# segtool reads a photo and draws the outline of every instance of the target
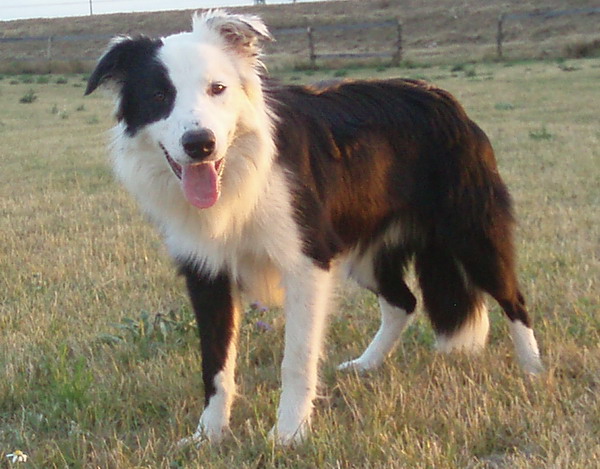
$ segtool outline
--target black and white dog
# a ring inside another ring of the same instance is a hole
[[[382,319],[380,330],[361,356],[340,366],[345,369],[368,370],[381,365],[415,312],[416,300],[403,279],[408,265],[413,260],[426,307],[441,351],[482,349],[486,341],[488,318],[483,296],[488,292],[505,310],[519,361],[528,373],[542,370],[538,349],[514,271],[510,196],[499,174],[488,138],[447,91],[413,80],[350,81],[311,87],[276,85],[263,76],[259,43],[271,37],[260,18],[213,11],[194,17],[193,30],[161,39],[123,37],[114,40],[89,79],[86,94],[105,84],[115,91],[117,122],[112,149],[116,174],[156,223],[185,278],[200,329],[206,407],[193,438],[219,441],[227,427],[235,390],[234,375],[240,295],[284,304],[286,321],[281,398],[273,438],[282,445],[302,440],[307,432],[316,391],[319,360],[334,272],[340,270],[379,296]]]

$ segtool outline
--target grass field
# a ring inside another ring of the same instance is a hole
[[[400,347],[379,371],[363,376],[336,372],[335,365],[360,353],[379,325],[375,299],[344,284],[332,313],[312,436],[306,445],[290,450],[272,447],[265,436],[273,423],[278,394],[283,324],[278,311],[250,311],[243,317],[238,375],[239,397],[233,411],[233,437],[222,446],[175,451],[173,443],[193,432],[202,407],[198,342],[181,279],[177,278],[158,237],[112,177],[104,148],[112,104],[100,94],[83,99],[82,76],[4,77],[0,82],[0,345],[0,468],[11,466],[5,455],[19,449],[31,457],[22,467],[47,468],[454,468],[588,468],[600,466],[600,134],[597,106],[600,60],[463,65],[406,69],[357,69],[282,74],[282,80],[297,83],[335,76],[408,76],[429,79],[455,93],[493,140],[502,172],[514,195],[519,220],[518,237],[520,276],[532,313],[548,373],[534,380],[524,379],[515,362],[504,319],[495,304],[491,311],[492,330],[488,350],[479,357],[439,356],[432,350],[433,335],[423,316],[409,328]]]

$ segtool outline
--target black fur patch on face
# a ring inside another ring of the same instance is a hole
[[[168,117],[172,111],[176,96],[176,91],[170,79],[166,68],[157,57],[159,51],[163,44],[162,40],[142,37],[124,39],[116,43],[101,59],[89,80],[85,94],[91,94],[100,84],[113,82],[118,88],[120,97],[116,118],[125,123],[127,135],[133,136],[144,126]]]

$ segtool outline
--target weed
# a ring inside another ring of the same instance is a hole
[[[512,110],[516,108],[515,107],[513,104],[505,102],[499,102],[494,105],[494,109],[504,111]]]
[[[27,103],[27,104],[35,102],[37,99],[37,95],[33,89],[30,89],[26,94],[22,96],[19,100],[20,103]]]
[[[65,77],[59,77],[56,81],[55,83],[58,84],[66,84],[68,83],[68,79]]]
[[[42,357],[35,365],[35,378],[37,382],[31,393],[37,396],[38,405],[46,408],[44,413],[48,419],[62,421],[66,418],[73,417],[90,402],[90,391],[94,382],[92,372],[87,365],[87,361],[85,357],[76,353],[67,345],[63,343],[52,357]]]
[[[340,70],[336,70],[333,74],[334,77],[346,77],[348,74],[348,70],[344,69],[338,69]]]
[[[34,83],[34,79],[32,76],[28,75],[24,75],[20,77],[20,82],[24,84],[30,84]]]
[[[463,72],[465,77],[470,78],[476,77],[477,73],[473,64],[459,63],[454,65],[449,69],[453,73]]]
[[[558,64],[558,67],[561,71],[568,72],[576,71],[581,70],[581,69],[582,68],[570,65],[569,65],[565,62]]]
[[[84,111],[85,109],[85,105],[83,104],[79,104],[81,105],[77,106],[75,110],[78,112]]]
[[[306,62],[301,62],[299,63],[295,63],[293,66],[293,70],[296,71],[310,71],[314,72],[319,69],[319,67],[310,63]]]
[[[142,311],[138,318],[124,318],[121,323],[112,325],[119,331],[117,334],[101,334],[97,337],[101,342],[109,344],[117,344],[126,342],[141,343],[139,342],[150,343],[164,343],[168,340],[173,343],[180,343],[185,336],[195,331],[195,321],[189,312],[182,312],[170,311],[165,314],[160,313],[152,314],[146,311]]]
[[[36,82],[38,84],[48,84],[50,81],[49,77],[45,75],[41,75],[37,77]]]
[[[53,104],[52,108],[50,109],[50,113],[54,115],[57,115],[59,113],[59,109],[57,104]]]
[[[565,53],[568,57],[577,58],[583,58],[600,57],[600,38],[597,38],[590,41],[583,41],[568,45],[565,49]]]
[[[542,126],[540,129],[529,131],[529,137],[534,140],[550,140],[554,138],[554,135],[549,132],[545,126]]]
[[[401,67],[406,69],[410,69],[421,68],[421,65],[413,61],[409,60],[403,60],[400,64]]]

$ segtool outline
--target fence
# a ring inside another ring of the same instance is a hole
[[[505,23],[510,20],[525,19],[540,19],[542,20],[564,16],[596,14],[600,14],[600,8],[581,8],[577,9],[544,11],[512,13],[503,13],[498,18],[496,40],[497,58],[503,58],[503,43],[505,36]]]
[[[273,29],[273,33],[278,39],[274,46],[269,46],[269,56],[286,53],[296,59],[303,55],[308,61],[310,67],[315,68],[319,60],[374,58],[389,59],[392,65],[397,65],[403,58],[405,41],[402,23],[398,20],[387,21],[324,25],[308,25],[301,27],[282,29]],[[72,71],[82,71],[89,68],[112,35],[70,35],[15,37],[0,37],[0,59],[6,70],[6,65],[27,63],[37,65],[29,67],[12,67],[23,69],[35,69],[39,71],[52,72],[57,63],[77,65]],[[505,52],[507,23],[524,19],[540,20],[573,15],[595,15],[600,13],[600,7],[564,10],[504,13],[498,17],[496,32],[496,56],[503,59]],[[336,50],[336,34],[345,34],[346,41],[350,35],[356,39],[353,47],[347,46],[353,52]],[[408,22],[406,27],[412,27],[411,35],[415,35],[417,25]],[[493,52],[493,39],[486,46]],[[41,47],[32,47],[30,43],[42,43]],[[383,36],[382,30],[386,31],[387,36]]]
[[[108,35],[67,35],[63,36],[40,36],[18,37],[10,37],[6,38],[0,37],[0,44],[5,43],[16,43],[41,42],[45,44],[45,60],[50,61],[57,58],[53,56],[53,44],[56,42],[65,42],[74,41],[78,42],[85,41],[91,41],[98,40],[107,41],[114,36]],[[92,60],[92,57],[58,57],[59,60]],[[15,57],[11,60],[20,61],[41,60],[38,58],[21,58]]]
[[[8,57],[3,54],[2,61],[5,65],[4,70],[10,62],[16,69],[15,64],[21,64],[21,68],[28,69],[34,69],[39,72],[53,72],[53,64],[57,62],[80,63],[90,62],[91,63],[97,60],[98,52],[101,48],[100,43],[106,44],[113,36],[111,35],[65,35],[61,36],[39,36],[17,37],[0,37],[0,48],[7,44],[12,44],[16,56]],[[87,42],[94,45],[88,48],[94,51],[88,55],[83,55],[77,56],[73,54],[62,56],[56,51],[57,44],[64,43],[75,43],[82,44]],[[34,48],[26,46],[28,43],[42,43],[41,47]],[[79,72],[84,71],[77,68],[71,71]],[[22,66],[26,64],[30,66]]]
[[[318,59],[332,59],[339,58],[346,59],[369,58],[389,58],[392,64],[397,65],[402,57],[402,26],[399,20],[388,20],[390,21],[316,26],[309,25],[304,28],[273,29],[272,32],[275,37],[280,38],[286,36],[306,36],[307,52],[307,58],[311,67],[316,68]],[[383,51],[341,52],[317,53],[318,42],[318,34],[334,31],[380,30],[387,27],[395,32],[394,38],[388,46],[388,50]],[[11,57],[12,62],[46,62],[48,71],[52,71],[52,62],[60,61],[83,62],[97,60],[97,50],[92,56],[62,56],[55,50],[58,43],[65,42],[97,42],[101,41],[105,43],[111,39],[113,35],[66,35],[64,36],[40,36],[5,38],[0,38],[0,44],[14,43],[19,44],[35,42],[40,42],[44,44],[38,51],[42,50],[43,57]]]
[[[309,26],[306,29],[309,53],[309,60],[312,67],[316,67],[316,60],[320,58],[323,59],[346,58],[373,58],[390,57],[392,65],[398,65],[402,58],[402,23],[398,20],[389,21],[374,23],[367,23],[340,25],[318,26],[317,27]],[[317,54],[314,33],[321,31],[334,31],[338,30],[347,31],[361,29],[385,28],[392,27],[396,30],[396,38],[393,49],[389,51],[379,52],[339,53],[323,53]]]

